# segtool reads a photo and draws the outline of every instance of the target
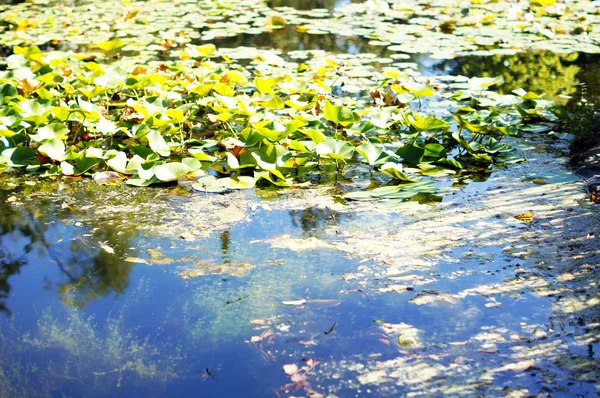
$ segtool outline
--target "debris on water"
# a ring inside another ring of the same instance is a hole
[[[283,235],[281,236],[261,241],[252,241],[249,243],[267,243],[273,248],[288,249],[294,251],[298,251],[322,249],[335,249],[336,247],[329,243],[315,237],[310,237],[305,239],[293,238],[289,235]]]
[[[124,260],[124,261],[134,263],[144,264],[148,264],[148,261],[145,259],[137,257],[126,257]]]
[[[97,183],[110,183],[118,181],[123,179],[119,173],[111,171],[107,171],[103,172],[97,173],[93,175],[93,181]]]
[[[533,221],[535,216],[534,215],[532,212],[528,212],[524,213],[521,213],[514,216],[514,218],[527,224],[532,222]]]
[[[288,306],[301,306],[306,304],[308,300],[304,299],[299,299],[297,300],[292,300],[282,301],[282,304]]]

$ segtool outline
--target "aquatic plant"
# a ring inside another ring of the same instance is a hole
[[[142,186],[189,177],[197,178],[194,189],[210,192],[248,188],[261,181],[278,186],[291,186],[300,174],[318,173],[321,163],[333,162],[339,170],[346,163],[360,159],[393,178],[406,182],[417,181],[418,177],[406,175],[401,165],[417,166],[411,171],[431,176],[443,169],[460,170],[468,163],[484,164],[516,161],[509,146],[500,142],[505,135],[517,135],[521,131],[547,131],[557,119],[551,111],[550,102],[535,94],[519,90],[513,95],[499,96],[487,89],[502,82],[499,78],[473,78],[457,85],[461,90],[448,90],[395,69],[385,69],[366,90],[371,98],[333,95],[340,77],[357,70],[326,58],[318,65],[300,65],[294,71],[279,55],[266,51],[256,57],[248,70],[237,65],[211,45],[187,47],[179,53],[182,61],[153,68],[137,66],[132,70],[84,60],[78,55],[56,52],[44,53],[35,47],[15,47],[1,81],[1,115],[0,164],[5,169],[20,169],[43,176],[96,174],[110,169],[126,177],[129,184]],[[429,104],[442,101],[447,106],[442,115],[424,112],[420,106],[427,97]],[[348,77],[342,83],[361,84],[361,79]],[[115,43],[98,44],[109,52]]]

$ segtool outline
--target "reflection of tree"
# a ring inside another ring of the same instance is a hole
[[[49,227],[48,221],[56,219],[65,220],[73,215],[67,210],[47,200],[40,199],[35,202],[36,212],[28,210],[27,206],[17,209],[7,203],[8,194],[0,190],[0,311],[8,312],[5,302],[10,291],[9,278],[19,272],[20,268],[32,260],[33,253],[39,253],[40,261],[47,261],[53,263],[59,271],[58,292],[65,302],[76,307],[83,307],[90,301],[112,294],[121,294],[129,287],[129,276],[134,264],[121,260],[129,250],[131,240],[137,233],[135,226],[125,227],[120,223],[115,223],[110,220],[94,220],[94,229],[89,237],[78,236],[78,229],[64,226],[59,233],[67,235],[62,240],[71,244],[55,243],[52,234],[57,231]]]
[[[335,213],[336,222],[333,221],[330,211],[326,208],[310,207],[302,210],[289,210],[293,227],[301,228],[305,235],[310,236],[319,236],[326,229],[340,222],[347,214]]]
[[[13,275],[18,273],[23,263],[23,255],[19,256],[17,253],[4,249],[10,247],[9,243],[4,241],[9,239],[8,235],[16,231],[21,235],[25,237],[29,237],[29,242],[24,248],[25,253],[29,252],[32,248],[32,246],[39,238],[30,227],[29,223],[23,221],[17,212],[9,206],[3,204],[0,214],[0,312],[9,312],[4,302],[8,297],[10,290],[10,286],[8,279]],[[8,196],[5,192],[0,191],[0,203],[6,204]]]
[[[596,110],[600,109],[600,79],[597,77],[600,76],[600,55],[596,54],[581,54],[577,62],[581,67],[579,72],[576,77],[578,81],[585,85],[586,90],[585,91],[586,100],[593,105]],[[576,95],[575,100],[579,99]]]
[[[322,8],[332,10],[336,8],[344,6],[350,3],[360,3],[364,0],[268,0],[267,2],[268,6],[272,8],[281,7],[291,7],[297,10],[309,10],[317,8]]]
[[[295,9],[302,10],[308,10],[316,8],[323,8],[332,9],[341,1],[337,0],[269,0],[268,3],[269,7],[273,8],[280,7],[291,7]]]
[[[220,48],[232,48],[240,46],[248,46],[258,48],[275,48],[286,52],[298,50],[302,51],[315,50],[322,50],[334,53],[348,53],[352,54],[361,53],[372,53],[383,57],[386,53],[386,47],[371,46],[364,38],[354,36],[352,37],[343,37],[331,34],[313,34],[297,32],[295,25],[287,25],[282,29],[276,30],[268,34],[255,35],[241,34],[232,37],[220,38],[216,38],[210,41]]]
[[[83,307],[90,301],[113,294],[123,294],[129,286],[129,275],[133,267],[133,263],[123,261],[122,259],[129,249],[132,236],[124,233],[113,226],[106,227],[96,229],[90,241],[78,238],[72,241],[70,257],[66,263],[61,268],[68,277],[67,281],[59,284],[59,291],[63,295],[63,301],[77,307]],[[97,248],[100,241],[108,250],[113,249],[115,254]]]
[[[223,231],[220,235],[221,246],[221,250],[223,258],[223,263],[226,264],[230,263],[230,251],[231,239],[229,230],[225,230],[227,231]]]
[[[576,91],[578,82],[576,75],[580,71],[580,67],[573,63],[577,58],[577,54],[556,54],[550,51],[533,51],[508,56],[504,55],[498,55],[479,57],[468,56],[459,58],[441,63],[437,67],[453,74],[464,75],[471,77],[492,77],[501,76],[505,82],[497,88],[500,92],[507,93],[519,88],[538,93],[545,93],[550,98],[555,98],[559,94],[570,95]]]
[[[95,321],[94,317],[72,308],[47,307],[40,315],[37,322],[37,332],[33,333],[12,325],[0,329],[0,397],[32,397],[77,396],[93,397],[122,396],[123,391],[134,391],[141,396],[159,396],[169,383],[192,373],[184,365],[198,369],[199,365],[185,357],[181,345],[172,343],[161,335],[164,320],[154,332],[141,336],[125,321],[137,315],[138,306],[130,307],[125,303],[118,311],[103,318],[101,322]],[[147,291],[138,290],[132,293],[149,300]]]

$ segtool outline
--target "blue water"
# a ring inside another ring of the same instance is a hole
[[[18,190],[3,195],[4,218],[0,240],[3,265],[11,258],[19,258],[19,271],[8,278],[10,293],[4,303],[11,313],[0,318],[2,359],[0,363],[6,375],[0,382],[5,391],[31,396],[182,396],[193,392],[205,396],[271,396],[289,381],[281,366],[290,363],[302,364],[302,358],[317,358],[325,363],[346,358],[363,361],[366,356],[377,352],[380,360],[396,358],[399,349],[393,337],[385,337],[374,320],[413,325],[420,329],[425,352],[436,352],[436,346],[477,334],[483,324],[517,330],[520,322],[545,322],[552,313],[548,301],[528,294],[516,300],[502,297],[503,309],[486,309],[483,296],[468,296],[457,302],[417,306],[408,302],[425,288],[449,295],[475,285],[501,282],[512,272],[501,252],[494,248],[488,249],[489,261],[465,257],[466,249],[454,250],[448,258],[464,258],[415,273],[424,277],[437,276],[437,281],[407,293],[377,293],[389,283],[385,278],[371,278],[367,283],[344,281],[342,275],[356,271],[361,258],[348,258],[343,252],[327,249],[300,251],[272,248],[264,240],[287,234],[299,238],[318,237],[331,243],[341,238],[324,231],[333,223],[327,209],[310,208],[293,211],[265,211],[259,208],[250,222],[240,222],[197,242],[186,242],[177,237],[168,239],[137,232],[134,225],[105,222],[75,224],[78,217],[52,202],[37,202],[38,218],[31,218],[26,209],[36,203],[26,200],[17,210],[5,201],[9,194],[19,195]],[[224,264],[246,263],[255,267],[240,276],[206,275],[184,280],[178,274],[193,263]],[[376,220],[367,216],[337,214],[338,227],[343,230],[360,224],[403,223],[403,215]],[[123,260],[128,256],[153,261],[147,250],[158,249],[173,263],[137,264]],[[322,392],[336,387],[336,380],[319,380]],[[281,301],[307,299],[306,306],[284,306]],[[254,344],[250,339],[268,330],[274,334]],[[268,326],[252,325],[250,320],[267,320]],[[470,274],[457,278],[448,277],[466,269]],[[101,242],[115,251],[112,255],[100,247]],[[478,311],[466,321],[463,313]],[[172,199],[173,203],[190,200],[185,198]],[[21,229],[10,228],[16,220]],[[372,264],[374,272],[384,267]],[[154,222],[160,225],[160,214]],[[317,345],[299,344],[310,341]]]
[[[522,323],[547,325],[552,318],[552,298],[543,298],[527,293],[495,298],[503,306],[489,309],[485,296],[471,294],[454,303],[441,301],[428,305],[414,305],[409,302],[425,289],[455,295],[470,287],[503,282],[514,278],[515,260],[507,257],[499,247],[478,248],[476,252],[488,255],[485,261],[465,255],[469,248],[450,249],[437,265],[410,273],[436,281],[405,293],[378,293],[391,282],[376,275],[385,271],[385,265],[368,262],[371,272],[360,279],[344,281],[343,275],[356,272],[363,259],[330,249],[299,251],[272,248],[259,242],[286,234],[296,238],[316,237],[332,243],[344,238],[334,234],[329,210],[308,206],[303,210],[257,210],[250,222],[237,222],[226,228],[219,227],[207,238],[188,243],[178,236],[149,234],[147,224],[160,227],[164,221],[160,208],[184,206],[190,198],[164,194],[160,188],[133,189],[121,186],[96,192],[94,185],[74,185],[72,209],[56,196],[26,197],[40,189],[25,186],[0,191],[0,397],[30,396],[117,397],[250,397],[308,395],[305,387],[281,389],[291,381],[281,368],[287,364],[301,365],[314,358],[321,361],[307,377],[315,391],[342,396],[400,396],[415,388],[385,383],[370,390],[348,383],[357,375],[338,364],[342,361],[373,366],[375,362],[406,356],[448,355],[438,361],[446,366],[462,356],[485,368],[497,366],[497,355],[477,351],[478,344],[450,346],[450,342],[463,342],[488,327],[519,331]],[[218,47],[245,45],[291,50],[312,49],[351,53],[372,52],[382,57],[389,54],[361,39],[300,34],[290,25],[285,32],[217,40]],[[533,77],[530,90],[545,91],[545,79],[537,79],[535,66],[514,74],[510,66],[533,61],[525,55],[488,58],[484,66],[495,74],[515,75],[514,81],[506,82],[509,89],[520,88],[526,78]],[[428,75],[454,74],[477,75],[483,56],[441,61],[417,54],[411,58]],[[401,214],[382,218],[342,213],[335,215],[340,230],[389,224],[395,228],[408,220]],[[393,336],[386,336],[374,320],[412,325],[420,330],[420,348],[400,347]],[[571,64],[581,68],[580,79],[589,86],[596,81],[585,63],[598,65],[597,56],[574,62],[554,58],[552,53],[536,54],[558,72]],[[538,393],[545,386],[538,374],[509,372],[494,379],[497,384],[524,387]],[[469,192],[485,191],[490,173],[484,172],[444,183]],[[182,280],[180,273],[196,264],[222,265],[226,273]],[[141,205],[142,210],[130,213],[96,212],[109,206]],[[258,193],[254,199],[258,204],[277,200],[277,193]],[[174,262],[162,265],[147,250],[158,250]],[[303,1],[271,2],[275,5],[312,8]],[[510,355],[509,342],[498,344],[500,361]],[[576,386],[589,396],[593,396],[593,382]],[[282,301],[307,299],[305,306],[284,306]],[[144,210],[143,203],[158,203],[158,210]],[[127,257],[142,258],[148,265],[126,261]],[[321,6],[334,9],[336,1],[323,1]],[[503,392],[492,394],[482,389],[481,395],[503,396]],[[7,202],[13,195],[21,205]],[[574,396],[567,391],[552,396]],[[252,336],[267,336],[253,343]],[[597,342],[591,357],[597,358]],[[578,347],[573,352],[589,355]],[[338,372],[342,378],[329,377]]]

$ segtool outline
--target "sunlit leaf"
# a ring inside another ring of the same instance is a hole
[[[368,164],[373,165],[377,164],[379,162],[383,161],[382,156],[384,152],[383,145],[379,144],[375,144],[371,142],[367,142],[357,147],[356,146],[356,150]]]
[[[125,42],[122,39],[119,38],[112,40],[95,44],[95,47],[99,48],[105,51],[109,52],[117,50],[124,46],[125,46]]]
[[[146,136],[149,142],[150,148],[155,152],[159,154],[164,157],[170,156],[171,152],[170,148],[160,133],[155,130],[151,130]]]
[[[330,138],[328,138],[317,145],[316,150],[317,154],[323,157],[328,158],[340,160],[348,160],[352,158],[355,149],[352,145],[342,141],[337,140]]]
[[[406,82],[402,84],[405,89],[415,95],[419,97],[426,97],[433,96],[435,93],[432,87],[426,84],[419,83],[415,82]]]
[[[327,99],[324,106],[324,115],[325,119],[334,123],[341,125],[345,127],[350,125],[359,120],[356,114],[351,111],[348,107],[334,105]]]
[[[124,152],[118,151],[115,156],[107,160],[107,165],[117,172],[124,174],[128,174],[127,168],[128,158],[127,160],[127,156]]]
[[[176,180],[183,176],[191,171],[190,167],[182,163],[176,162],[169,162],[155,167],[154,172],[155,176],[161,181],[167,182]]]
[[[499,84],[503,82],[503,77],[489,78],[484,78],[474,77],[469,80],[468,85],[469,83],[469,88],[475,91],[480,91],[488,88],[494,85]]]
[[[402,165],[397,163],[389,162],[382,165],[380,169],[382,173],[386,174],[392,177],[393,179],[406,182],[413,182],[415,181],[402,172],[403,170]]]
[[[50,158],[57,161],[61,161],[65,159],[65,152],[66,148],[64,142],[60,139],[54,138],[44,142],[38,149],[41,154]]]

